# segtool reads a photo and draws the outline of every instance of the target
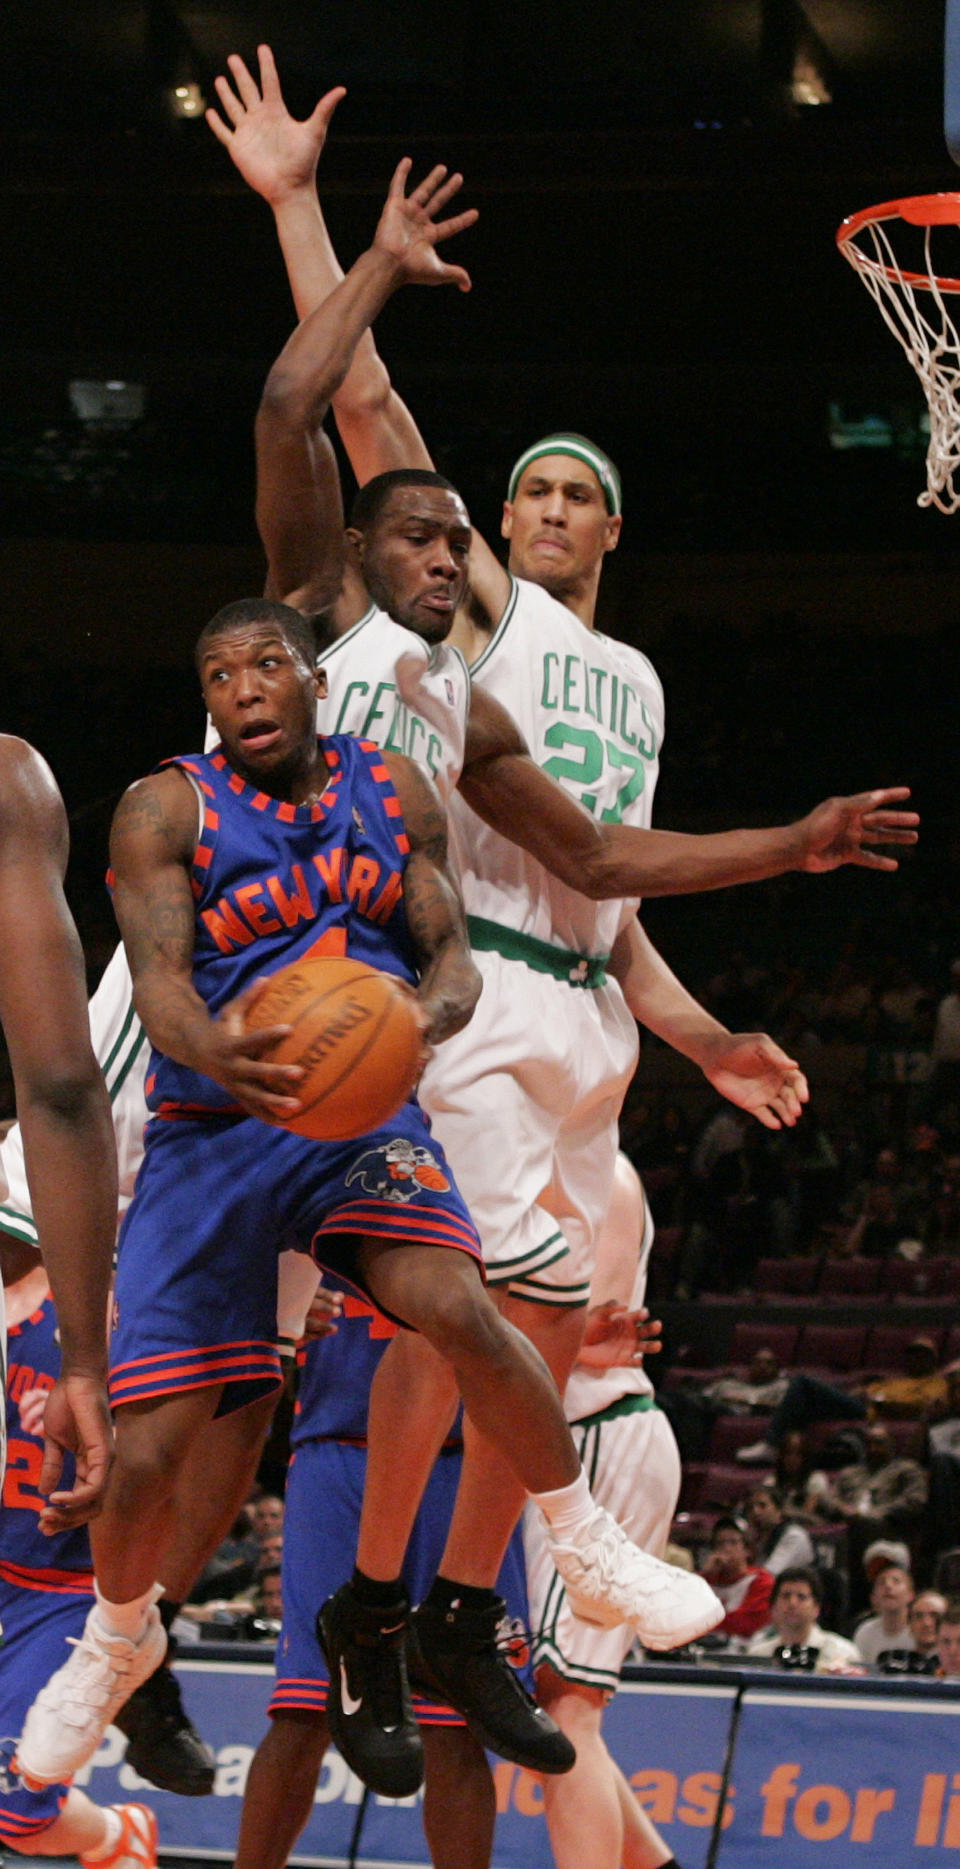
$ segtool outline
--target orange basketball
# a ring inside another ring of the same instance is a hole
[[[356,1138],[389,1120],[410,1096],[418,1076],[421,1036],[413,998],[404,981],[357,960],[310,955],[273,973],[246,1009],[244,1025],[248,1031],[283,1023],[294,1028],[269,1054],[271,1062],[297,1064],[305,1075],[291,1093],[300,1099],[303,1109],[279,1125],[316,1140]]]

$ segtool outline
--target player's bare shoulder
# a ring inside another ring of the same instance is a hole
[[[16,736],[0,734],[0,862],[7,861],[23,848],[32,847],[35,855],[41,852],[65,861],[68,836],[65,810],[54,776],[46,760],[26,741]]]
[[[197,793],[180,767],[170,766],[137,781],[127,788],[117,805],[111,830],[111,853],[114,863],[128,851],[153,846],[180,857],[188,857],[196,844],[198,824]]]

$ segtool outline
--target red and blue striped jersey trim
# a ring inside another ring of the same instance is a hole
[[[78,1570],[43,1568],[17,1564],[0,1558],[0,1581],[31,1591],[55,1594],[75,1594],[92,1595],[94,1583],[93,1570]]]
[[[278,1677],[268,1708],[270,1717],[279,1711],[295,1709],[322,1714],[326,1712],[329,1689],[327,1682],[308,1678]],[[419,1723],[426,1726],[465,1727],[467,1722],[457,1711],[443,1704],[430,1701],[414,1692],[412,1696],[414,1714]]]
[[[224,1383],[249,1382],[281,1387],[283,1380],[281,1360],[275,1343],[251,1341],[163,1352],[116,1365],[110,1371],[109,1394],[112,1405]]]

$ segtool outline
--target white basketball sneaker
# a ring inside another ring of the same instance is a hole
[[[121,1821],[121,1832],[115,1849],[106,1857],[96,1857],[92,1863],[89,1857],[81,1855],[79,1860],[85,1869],[156,1869],[157,1857],[157,1820],[152,1810],[139,1802],[107,1807],[117,1813]]]
[[[167,1638],[155,1603],[148,1609],[146,1627],[138,1642],[104,1633],[96,1605],[89,1611],[82,1638],[71,1641],[73,1653],[39,1693],[28,1712],[17,1748],[18,1768],[29,1790],[67,1780],[89,1760],[115,1714],[139,1685],[158,1667],[166,1652]]]
[[[624,1623],[633,1627],[644,1646],[658,1651],[683,1646],[716,1626],[724,1616],[724,1607],[704,1578],[652,1557],[631,1542],[613,1517],[601,1507],[572,1542],[556,1542],[548,1526],[548,1545],[575,1614],[590,1623],[611,1627]]]

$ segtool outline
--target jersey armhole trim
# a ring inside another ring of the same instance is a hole
[[[472,690],[472,671],[462,650],[456,644],[449,644],[451,653],[457,658],[466,677],[467,685],[467,695],[468,703]]]
[[[471,666],[471,674],[475,676],[490,658],[495,650],[501,643],[504,634],[515,613],[519,598],[519,584],[512,574],[508,574],[510,578],[510,593],[501,618],[487,646]]]
[[[360,619],[345,632],[337,637],[318,654],[316,664],[318,670],[324,668],[327,659],[348,643],[366,626],[371,622],[377,613],[377,606],[371,603],[368,609]]]

